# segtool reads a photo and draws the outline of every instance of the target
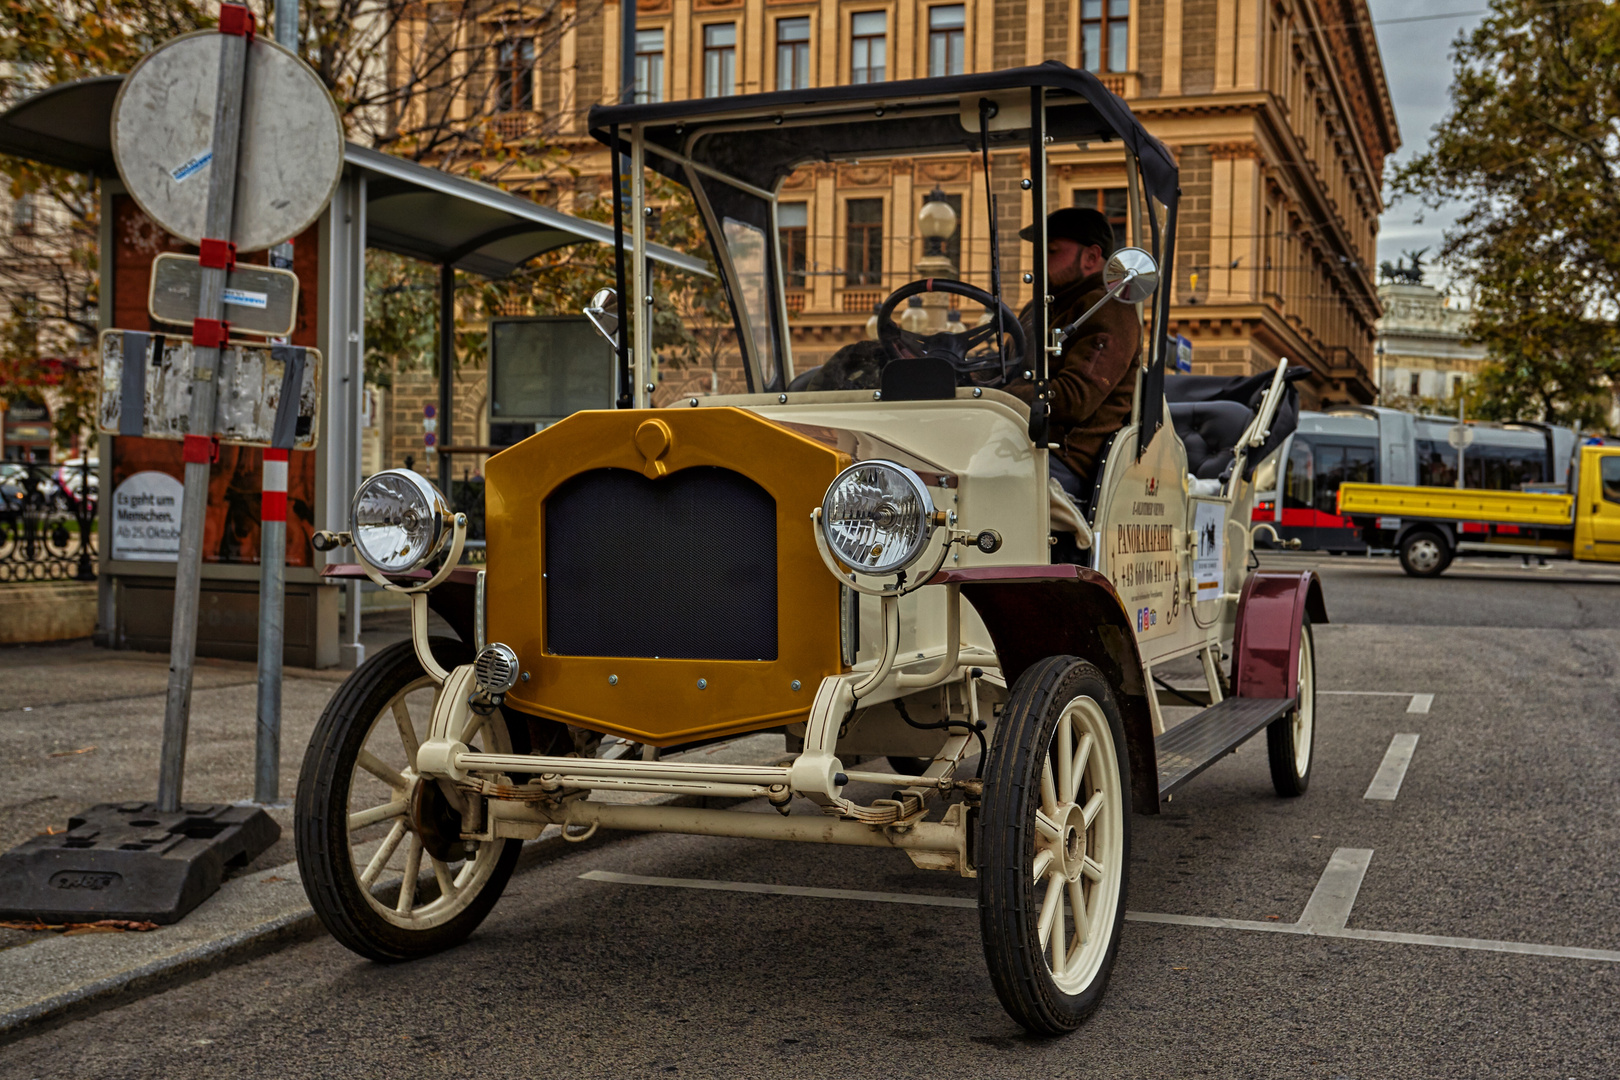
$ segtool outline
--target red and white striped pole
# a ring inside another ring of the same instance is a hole
[[[278,802],[279,788],[281,697],[284,638],[284,564],[285,560],[289,450],[269,447],[263,451],[260,554],[261,576],[259,632],[259,648],[254,801],[263,805]]]

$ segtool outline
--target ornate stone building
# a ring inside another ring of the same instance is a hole
[[[1380,313],[1374,273],[1383,163],[1400,143],[1366,0],[643,0],[638,4],[635,69],[638,98],[657,101],[991,70],[1055,60],[1096,71],[1179,159],[1183,192],[1169,332],[1192,340],[1194,373],[1235,374],[1264,370],[1284,356],[1312,370],[1303,392],[1307,407],[1376,397],[1375,323]],[[945,250],[965,278],[988,285],[991,249],[982,171],[976,155],[870,165],[811,165],[791,176],[780,193],[782,244],[789,263],[795,368],[802,371],[863,334],[875,303],[913,277],[924,248],[916,220],[924,199],[937,188],[958,213],[959,228]],[[570,153],[571,169],[533,177],[539,198],[563,210],[581,210],[606,191],[607,155],[585,132],[585,113],[591,103],[617,98],[621,7],[616,0],[563,0],[537,21],[515,2],[496,3],[478,22],[487,37],[468,52],[490,65],[489,88],[512,107],[495,125],[544,133],[552,146]],[[1123,154],[1115,145],[1053,146],[1051,205],[1092,205],[1113,218],[1122,241],[1129,236]],[[1018,291],[1028,251],[1015,233],[1036,212],[1017,182],[1028,172],[1024,154],[992,153],[990,184],[1003,211],[997,231],[1005,287]],[[668,372],[655,400],[737,388],[733,372]]]
[[[1415,410],[1445,409],[1464,383],[1476,376],[1487,358],[1485,346],[1467,342],[1468,313],[1452,305],[1446,295],[1434,287],[1418,283],[1385,282],[1377,288],[1383,310],[1375,350],[1381,404]]]

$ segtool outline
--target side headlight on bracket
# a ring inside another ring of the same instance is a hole
[[[376,473],[360,484],[351,505],[350,530],[357,553],[372,567],[384,573],[407,573],[424,565],[442,550],[450,535],[450,513],[444,497],[432,483],[411,470],[397,469]]]
[[[843,563],[863,573],[873,575],[895,573],[912,565],[921,555],[937,519],[927,487],[914,472],[892,462],[873,460],[857,463],[837,475],[823,499],[820,526],[830,551]]]

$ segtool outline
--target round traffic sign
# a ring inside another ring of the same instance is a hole
[[[1461,426],[1455,426],[1448,433],[1448,441],[1453,447],[1462,448],[1472,445],[1475,438],[1475,433],[1473,429]]]
[[[262,37],[254,37],[248,53],[231,239],[241,253],[260,250],[299,234],[316,220],[333,195],[343,164],[343,131],[335,104],[315,73],[290,51]],[[139,206],[163,228],[194,245],[203,238],[213,151],[212,146],[222,39],[217,31],[202,31],[173,39],[144,57],[127,76],[114,104],[111,135],[120,177]]]

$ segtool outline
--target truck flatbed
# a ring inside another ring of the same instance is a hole
[[[1362,483],[1341,484],[1338,494],[1339,513],[1346,515],[1372,514],[1405,518],[1421,518],[1452,521],[1484,521],[1551,528],[1573,528],[1575,495],[1561,494],[1386,485]]]

